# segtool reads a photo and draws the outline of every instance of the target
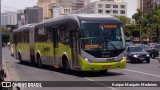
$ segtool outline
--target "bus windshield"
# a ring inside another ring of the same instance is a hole
[[[99,49],[112,50],[123,49],[125,47],[125,43],[124,36],[123,28],[122,24],[114,23],[82,23],[81,26],[81,34],[82,48],[87,50],[88,49]]]

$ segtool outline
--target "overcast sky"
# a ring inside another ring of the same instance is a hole
[[[2,12],[7,11],[15,11],[26,8],[27,7],[31,7],[36,5],[38,0],[2,0]],[[136,12],[137,4],[137,0],[123,0],[128,3],[128,5],[127,12],[128,10],[127,15],[129,17],[130,17]],[[95,1],[100,1],[98,0],[91,0],[92,2]]]

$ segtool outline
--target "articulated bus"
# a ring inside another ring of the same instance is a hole
[[[31,24],[23,26],[13,31],[14,37],[14,43],[13,47],[14,56],[22,62],[25,61],[31,62],[39,66],[40,67],[43,65],[49,65],[54,66],[57,68],[62,68],[66,73],[70,70],[89,71],[106,71],[109,69],[119,69],[117,68],[124,69],[126,66],[126,59],[123,55],[123,51],[125,50],[125,40],[123,28],[123,24],[116,18],[112,16],[89,14],[70,14],[72,15],[61,16],[52,19],[48,19],[36,24]]]

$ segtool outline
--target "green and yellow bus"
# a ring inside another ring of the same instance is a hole
[[[14,55],[16,58],[20,60],[20,62],[25,61],[31,62],[36,64],[40,67],[43,65],[49,65],[54,66],[57,68],[63,68],[64,71],[67,72],[70,70],[91,71],[106,71],[109,69],[118,69],[118,68],[122,69],[126,67],[126,59],[123,54],[123,52],[125,48],[125,40],[123,28],[123,24],[120,21],[120,20],[112,16],[101,15],[97,14],[70,14],[72,15],[61,16],[52,19],[48,19],[36,24],[31,24],[23,26],[13,31],[14,37],[14,43],[13,47]]]

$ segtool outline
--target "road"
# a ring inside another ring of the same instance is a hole
[[[14,58],[15,57],[10,56],[10,50],[7,48],[2,48],[2,54],[4,62],[4,66],[6,67],[8,74],[7,72],[9,79],[7,80],[16,81],[90,81],[95,83],[105,85],[102,83],[98,83],[98,81],[160,81],[160,63],[155,59],[151,59],[151,61],[149,64],[145,63],[137,63],[133,64],[127,63],[127,65],[126,69],[110,70],[105,74],[104,74],[97,72],[73,72],[70,74],[65,74],[60,71],[62,70],[57,69],[52,68],[54,67],[47,67],[47,66],[42,69],[36,67],[31,65],[28,63],[20,64],[19,61]],[[151,87],[147,88],[149,87],[48,87],[46,88],[22,88],[22,90],[67,90],[65,89],[70,90],[94,90],[128,90],[159,90],[159,88],[157,87],[155,88]]]

